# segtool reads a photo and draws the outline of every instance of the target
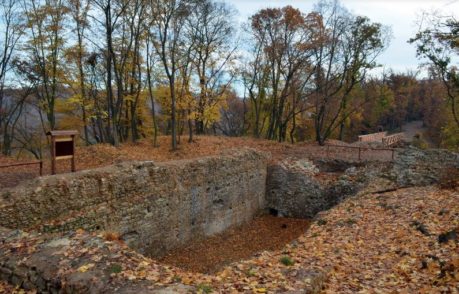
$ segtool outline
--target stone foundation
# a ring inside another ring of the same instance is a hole
[[[362,186],[361,182],[345,174],[332,180],[326,181],[321,180],[307,171],[299,169],[295,166],[288,166],[284,164],[273,164],[268,167],[268,174],[266,192],[266,204],[270,211],[275,213],[280,216],[311,219],[318,213],[332,207],[338,203],[344,198],[355,193]],[[348,171],[352,172],[352,168]]]
[[[267,189],[266,194],[267,206],[271,211],[283,216],[301,218],[313,218],[318,212],[329,209],[347,197],[355,194],[360,191],[369,193],[384,189],[395,189],[404,187],[430,185],[438,183],[442,177],[452,169],[459,169],[459,156],[455,153],[438,149],[422,150],[415,148],[408,148],[399,150],[396,161],[392,163],[376,162],[368,162],[364,164],[360,162],[352,162],[340,160],[319,160],[314,163],[303,160],[271,164],[268,168]],[[326,181],[316,176],[318,170],[331,174],[336,174],[336,177]]]
[[[406,186],[436,184],[448,168],[459,168],[459,158],[457,154],[441,150],[424,151],[410,148],[399,152],[395,163],[362,163],[338,161],[311,162],[305,159],[276,162],[267,167],[267,155],[250,149],[233,150],[221,155],[191,160],[161,163],[147,162],[133,162],[72,174],[43,177],[18,187],[0,191],[0,279],[27,289],[36,289],[41,293],[194,293],[198,289],[177,282],[171,287],[163,287],[163,279],[174,280],[173,272],[132,250],[149,255],[160,255],[193,239],[218,233],[249,220],[262,209],[270,208],[283,216],[305,218],[312,218],[319,212],[330,208],[344,198],[362,191],[366,193],[377,193],[382,189],[395,189]],[[80,228],[90,231],[113,231],[113,238],[101,233],[97,236],[80,230],[76,232]],[[141,280],[131,281],[131,271],[138,275],[157,274]],[[297,276],[303,279],[322,280],[321,275]],[[322,287],[318,287],[306,293],[317,293]],[[324,180],[319,170],[330,176]],[[32,233],[15,231],[21,229]]]
[[[75,173],[40,178],[25,185],[0,192],[0,226],[13,229],[31,229],[48,232],[65,232],[81,228],[89,231],[100,230],[110,231],[120,235],[123,240],[141,253],[160,255],[173,248],[181,245],[194,238],[216,234],[230,227],[251,220],[255,214],[264,208],[267,158],[264,154],[248,149],[238,151],[232,150],[223,155],[197,159],[162,163],[146,162],[131,162],[109,167]]]

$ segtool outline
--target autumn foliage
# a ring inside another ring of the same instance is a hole
[[[457,117],[458,74],[449,56],[456,53],[457,23],[452,19],[437,22],[419,32],[411,41],[417,46],[418,56],[429,61],[427,75],[394,72],[389,69],[379,74],[368,74],[380,66],[376,60],[389,45],[391,33],[389,28],[366,17],[352,13],[337,1],[320,0],[311,11],[302,11],[292,6],[263,8],[253,14],[242,24],[238,24],[235,9],[229,4],[212,0],[188,1],[154,0],[34,0],[21,2],[8,0],[2,2],[2,49],[0,55],[0,148],[4,155],[25,155],[42,158],[49,144],[44,133],[51,129],[76,129],[80,131],[80,144],[110,143],[114,146],[147,138],[157,147],[159,135],[170,135],[172,149],[178,149],[183,137],[193,143],[195,134],[223,134],[233,136],[245,135],[283,142],[316,141],[323,145],[327,139],[354,141],[358,135],[383,129],[396,132],[407,122],[415,120],[423,121],[425,146],[455,148],[459,145]]]

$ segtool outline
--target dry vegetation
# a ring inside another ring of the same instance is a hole
[[[269,140],[244,137],[202,136],[197,136],[193,142],[189,144],[184,137],[177,151],[171,151],[170,142],[170,137],[162,135],[159,139],[159,147],[153,147],[152,142],[146,140],[135,143],[128,143],[115,147],[109,144],[100,144],[88,146],[78,146],[76,152],[77,159],[76,164],[78,170],[86,170],[106,166],[124,161],[139,160],[151,160],[159,162],[164,161],[186,159],[219,154],[225,149],[247,147],[271,153],[273,161],[289,157],[326,157],[326,147],[320,147],[315,143],[300,143],[294,144],[277,142]],[[38,176],[39,172],[38,165],[23,166],[0,169],[0,188],[16,186],[22,182]],[[357,161],[358,155],[358,150],[333,147],[329,150],[332,157],[352,159]],[[391,151],[362,150],[362,159],[390,159]],[[32,161],[28,159],[17,159],[0,156],[0,165],[5,165],[13,163]],[[69,172],[70,168],[69,162],[64,161],[58,162],[57,173]],[[44,175],[50,175],[50,161],[45,151],[44,166]],[[327,144],[346,146],[353,146],[337,140],[329,140]]]
[[[260,150],[269,152],[276,158],[291,153],[293,149],[304,153],[304,150],[298,149],[287,143],[278,143],[273,141],[243,137],[235,138],[208,136],[196,137],[194,143],[183,142],[179,145],[179,149],[175,151],[171,151],[170,144],[170,137],[163,136],[159,138],[159,147],[154,148],[150,141],[142,141],[137,143],[123,144],[117,147],[107,144],[99,144],[86,147],[82,146],[77,147],[76,153],[77,159],[76,164],[78,170],[86,170],[106,166],[124,161],[139,160],[144,160],[163,161],[196,158],[197,157],[219,154],[223,150],[229,148],[251,147]],[[32,165],[0,169],[0,188],[15,186],[25,180],[37,177],[39,172],[38,165]],[[32,161],[25,159],[17,160],[12,158],[4,157],[0,157],[0,165],[5,165],[13,163]],[[58,172],[68,172],[70,169],[69,162],[63,161],[58,163]],[[44,158],[44,175],[50,174],[50,159]]]

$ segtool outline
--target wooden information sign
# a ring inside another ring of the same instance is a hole
[[[76,168],[75,167],[75,136],[79,133],[75,130],[69,130],[65,131],[51,131],[46,134],[51,137],[51,173],[55,175],[56,167],[56,161],[59,160],[71,159],[71,171],[75,172]]]

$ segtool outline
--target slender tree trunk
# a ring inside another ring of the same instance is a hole
[[[192,122],[191,118],[189,118],[188,119],[188,125],[189,135],[188,142],[191,143],[193,142],[193,129]],[[188,117],[190,117],[191,113],[191,111],[189,108],[188,113]]]
[[[155,105],[152,86],[152,80],[151,71],[149,43],[147,39],[147,45],[146,43],[147,49],[147,68],[146,66],[147,74],[147,79],[149,96],[151,104],[152,110],[153,132],[153,146],[156,147],[158,146],[157,141],[158,129],[156,116]]]
[[[339,135],[338,139],[341,141],[343,141],[344,134],[345,122],[343,121],[340,125]]]
[[[175,84],[175,78],[176,77],[172,76],[169,79],[170,83],[171,101],[171,133],[172,137],[171,140],[171,144],[172,150],[176,150],[177,148],[177,138],[176,117],[176,105]],[[173,71],[173,76],[175,73],[175,71]]]
[[[112,56],[110,50],[107,50],[106,55],[106,77],[107,97],[108,117],[107,130],[110,137],[111,143],[116,146],[118,145],[118,139],[116,127],[116,120],[114,112],[113,90],[112,85]],[[106,37],[107,49],[111,46],[112,42],[111,12],[111,7],[110,1],[105,9],[106,20]]]

